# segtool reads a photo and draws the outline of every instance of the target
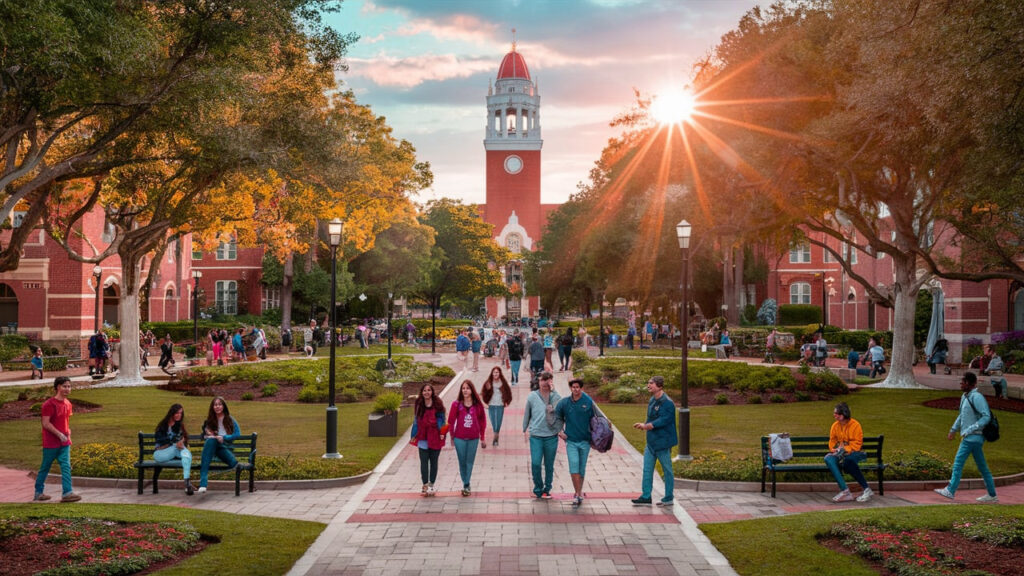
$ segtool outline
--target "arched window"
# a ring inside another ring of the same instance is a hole
[[[801,282],[791,284],[790,289],[790,304],[811,304],[811,286],[809,283]]]
[[[522,246],[522,239],[520,235],[516,233],[512,233],[506,236],[506,247],[509,251],[513,253],[517,253],[521,252]]]

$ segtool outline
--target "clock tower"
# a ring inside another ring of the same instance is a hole
[[[541,203],[540,184],[542,143],[540,117],[540,98],[536,84],[531,78],[526,62],[513,43],[512,50],[504,56],[493,85],[489,87],[487,99],[487,121],[484,143],[486,154],[486,204],[482,212],[485,220],[493,225],[496,241],[514,254],[533,249],[541,234],[545,215]],[[521,260],[514,259],[504,265],[504,279],[514,296],[487,300],[487,312],[490,317],[514,319],[535,315],[539,307],[537,297],[525,298]]]

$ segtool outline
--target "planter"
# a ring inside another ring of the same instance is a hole
[[[398,433],[398,415],[396,411],[391,413],[372,413],[368,415],[369,437],[397,437]]]

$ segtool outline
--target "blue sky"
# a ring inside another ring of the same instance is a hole
[[[687,83],[692,65],[715,46],[723,34],[735,27],[742,15],[758,3],[753,0],[345,0],[339,13],[329,15],[328,22],[342,33],[355,32],[361,39],[349,51],[349,72],[339,74],[339,79],[378,114],[387,117],[397,136],[414,143],[420,159],[431,162],[435,177],[432,189],[421,192],[419,201],[448,196],[475,203],[484,202],[485,177],[483,139],[486,117],[485,96],[502,58],[511,48],[513,27],[518,47],[539,87],[543,136],[542,201],[560,204],[584,181],[608,139],[618,132],[607,124],[634,102],[634,88],[650,94]]]

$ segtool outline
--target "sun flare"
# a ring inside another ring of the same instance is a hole
[[[694,94],[688,90],[678,89],[671,89],[654,96],[650,108],[651,116],[658,122],[664,124],[673,124],[689,120],[696,107],[696,100]]]

